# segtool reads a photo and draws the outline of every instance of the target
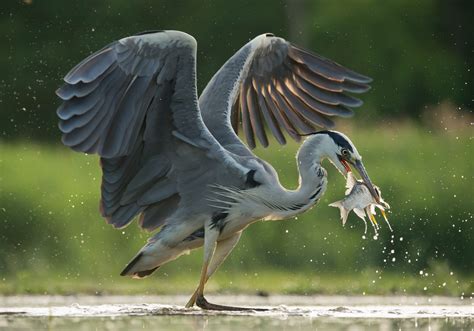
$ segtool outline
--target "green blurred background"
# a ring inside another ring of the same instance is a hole
[[[392,205],[391,222],[394,232],[390,233],[384,223],[376,240],[370,227],[365,237],[363,223],[352,214],[345,228],[341,226],[337,210],[326,205],[344,196],[344,179],[328,164],[330,186],[318,206],[294,220],[255,224],[245,232],[237,248],[209,284],[209,291],[261,293],[436,294],[471,296],[474,289],[473,201],[473,117],[474,34],[472,23],[473,1],[307,1],[169,1],[117,0],[113,1],[7,0],[0,4],[0,198],[0,293],[179,293],[191,291],[198,282],[201,259],[200,249],[164,267],[152,277],[138,282],[117,275],[150,235],[133,224],[124,230],[115,230],[102,220],[98,211],[100,173],[97,157],[77,154],[61,146],[55,111],[58,104],[54,92],[66,72],[87,55],[113,40],[144,30],[173,29],[187,31],[198,40],[198,83],[201,91],[216,70],[248,40],[261,33],[272,32],[374,78],[371,91],[361,97],[366,102],[353,119],[338,121],[338,129],[348,134],[356,144],[375,183],[382,188],[386,200]],[[281,147],[255,151],[275,166],[284,185],[292,189],[298,184],[295,162],[296,143]]]

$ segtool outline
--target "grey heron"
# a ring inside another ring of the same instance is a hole
[[[237,244],[243,230],[258,220],[280,220],[290,218],[313,207],[325,192],[327,172],[321,165],[322,159],[328,159],[345,177],[352,167],[358,171],[374,198],[378,197],[354,144],[343,133],[327,130],[333,126],[332,116],[348,117],[363,102],[347,93],[361,93],[368,90],[371,79],[271,34],[262,34],[250,41],[229,59],[212,78],[198,99],[196,84],[196,40],[185,32],[167,30],[145,32],[115,41],[89,56],[73,68],[64,78],[64,85],[55,92],[63,102],[57,110],[63,143],[76,151],[99,154],[103,173],[101,191],[100,212],[116,228],[124,228],[139,214],[138,225],[148,231],[160,230],[154,234],[120,274],[139,278],[146,277],[164,264],[193,249],[203,246],[204,255],[199,285],[186,306],[191,307],[196,304],[203,309],[243,309],[209,303],[204,297],[204,285]],[[300,179],[297,190],[287,190],[280,184],[277,173],[270,164],[260,159],[251,151],[259,141],[264,148],[270,144],[266,133],[271,133],[279,144],[285,144],[287,137],[300,141],[301,136],[307,135],[296,156]],[[243,129],[247,147],[238,136],[239,126]],[[325,130],[315,132],[316,126]]]

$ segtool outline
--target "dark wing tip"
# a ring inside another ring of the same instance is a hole
[[[338,63],[313,52],[292,44],[290,44],[289,55],[294,61],[307,65],[310,69],[316,73],[320,74],[329,79],[333,79],[340,82],[349,81],[356,83],[365,84],[371,83],[373,79],[367,76],[358,73],[345,67]]]

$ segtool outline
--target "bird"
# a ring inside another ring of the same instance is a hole
[[[112,42],[83,60],[67,73],[55,94],[62,100],[57,112],[63,144],[75,151],[99,155],[102,172],[100,212],[109,224],[118,229],[128,226],[136,217],[139,227],[153,234],[120,274],[141,279],[150,275],[161,266],[196,248],[203,246],[203,261],[198,285],[185,307],[197,306],[206,310],[242,310],[255,308],[218,305],[207,301],[204,295],[205,284],[235,247],[243,231],[250,225],[258,221],[284,220],[309,210],[320,200],[327,187],[327,173],[321,162],[327,158],[344,177],[354,168],[378,202],[379,197],[362,162],[362,158],[352,141],[342,132],[335,131],[333,117],[351,117],[354,108],[362,105],[362,101],[352,95],[369,91],[372,79],[270,33],[261,34],[247,42],[218,70],[198,97],[196,72],[197,44],[195,38],[185,32],[170,30],[154,30],[135,34]],[[301,142],[296,158],[299,175],[299,187],[293,191],[283,187],[273,166],[251,152],[258,145],[266,148],[270,143],[269,135],[282,146],[290,139]]]

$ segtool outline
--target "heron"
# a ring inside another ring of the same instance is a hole
[[[349,117],[363,102],[352,95],[369,91],[372,79],[270,33],[262,34],[249,41],[218,70],[198,98],[196,79],[196,61],[197,41],[190,35],[182,31],[159,30],[140,33],[113,42],[84,59],[65,75],[63,85],[55,92],[62,102],[57,111],[63,144],[78,152],[99,155],[102,172],[100,211],[108,223],[119,229],[128,225],[138,216],[139,227],[154,233],[120,274],[144,279],[161,266],[196,248],[203,246],[203,261],[198,285],[186,306],[212,310],[241,310],[246,308],[214,304],[206,300],[204,293],[205,284],[235,247],[244,229],[260,220],[285,220],[304,212],[316,205],[327,188],[327,172],[320,163],[327,158],[344,177],[354,168],[377,200],[377,194],[355,146],[345,134],[332,130],[334,123],[332,117]],[[290,139],[302,142],[296,157],[300,184],[294,191],[284,188],[271,164],[257,157],[252,151],[258,143],[265,148],[270,144],[269,134],[282,146]]]

